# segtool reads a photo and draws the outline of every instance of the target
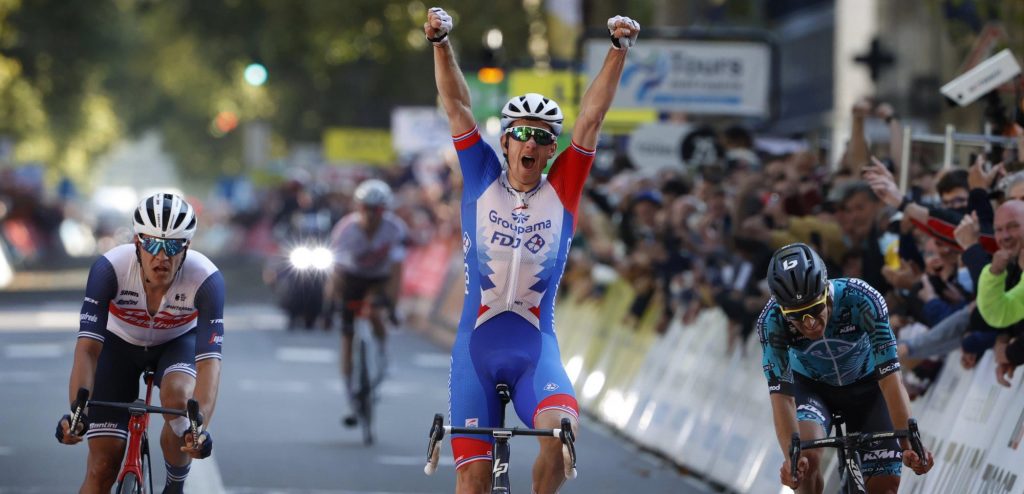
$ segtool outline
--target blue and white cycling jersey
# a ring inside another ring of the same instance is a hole
[[[149,315],[141,270],[134,244],[124,244],[111,249],[95,262],[90,271],[80,317],[79,338],[89,338],[104,342],[108,335],[112,334],[132,345],[143,347],[152,347],[164,344],[195,329],[197,334],[195,360],[199,361],[209,358],[220,359],[223,335],[223,310],[225,289],[223,277],[215,265],[200,252],[189,250],[156,315]]]
[[[829,279],[833,295],[831,314],[822,338],[815,340],[804,338],[784,317],[774,298],[769,301],[758,318],[757,329],[763,351],[763,370],[768,382],[770,393],[793,395],[793,372],[797,373],[812,380],[833,386],[845,386],[862,380],[873,375],[876,380],[901,369],[896,352],[896,341],[890,326],[887,307],[881,294],[864,281],[854,278]]]

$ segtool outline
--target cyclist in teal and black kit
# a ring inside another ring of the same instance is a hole
[[[799,431],[802,441],[827,437],[834,412],[842,412],[848,432],[892,430],[894,422],[904,427],[910,417],[909,398],[902,382],[894,337],[883,297],[864,281],[854,278],[828,279],[823,260],[808,246],[798,242],[784,247],[773,253],[767,279],[772,296],[759,317],[757,327],[763,350],[763,369],[768,382],[776,434],[786,460],[781,470],[781,482],[803,493],[821,493],[824,486],[820,470],[821,449],[804,450],[798,464],[798,478],[792,479],[787,451],[792,433]],[[894,438],[861,455],[869,493],[894,492],[898,489],[902,464],[911,467],[918,475],[927,472],[934,464],[932,454],[925,450],[925,462],[913,452],[904,438],[899,445]]]

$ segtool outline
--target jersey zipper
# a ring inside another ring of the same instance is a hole
[[[509,266],[508,284],[506,288],[507,300],[506,310],[514,311],[514,305],[516,292],[516,288],[518,283],[519,265],[521,261],[521,246],[520,244],[522,236],[518,227],[514,227],[514,235],[512,259]],[[516,206],[513,211],[525,206],[524,194],[517,191],[514,194],[516,201]]]

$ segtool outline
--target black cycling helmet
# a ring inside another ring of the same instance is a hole
[[[778,304],[784,308],[796,308],[810,304],[823,295],[828,287],[827,271],[824,262],[812,248],[803,243],[794,243],[778,249],[772,256],[767,275],[768,286],[771,294]]]

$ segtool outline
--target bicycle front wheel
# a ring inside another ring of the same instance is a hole
[[[358,411],[363,432],[363,441],[365,445],[370,445],[374,442],[372,425],[373,405],[373,386],[370,376],[369,361],[368,363],[370,349],[365,339],[366,335],[359,339],[357,350],[359,364],[358,368],[359,376],[357,383],[359,390],[356,395],[359,397]]]
[[[143,494],[142,485],[137,476],[133,473],[127,473],[118,487],[117,494]]]

